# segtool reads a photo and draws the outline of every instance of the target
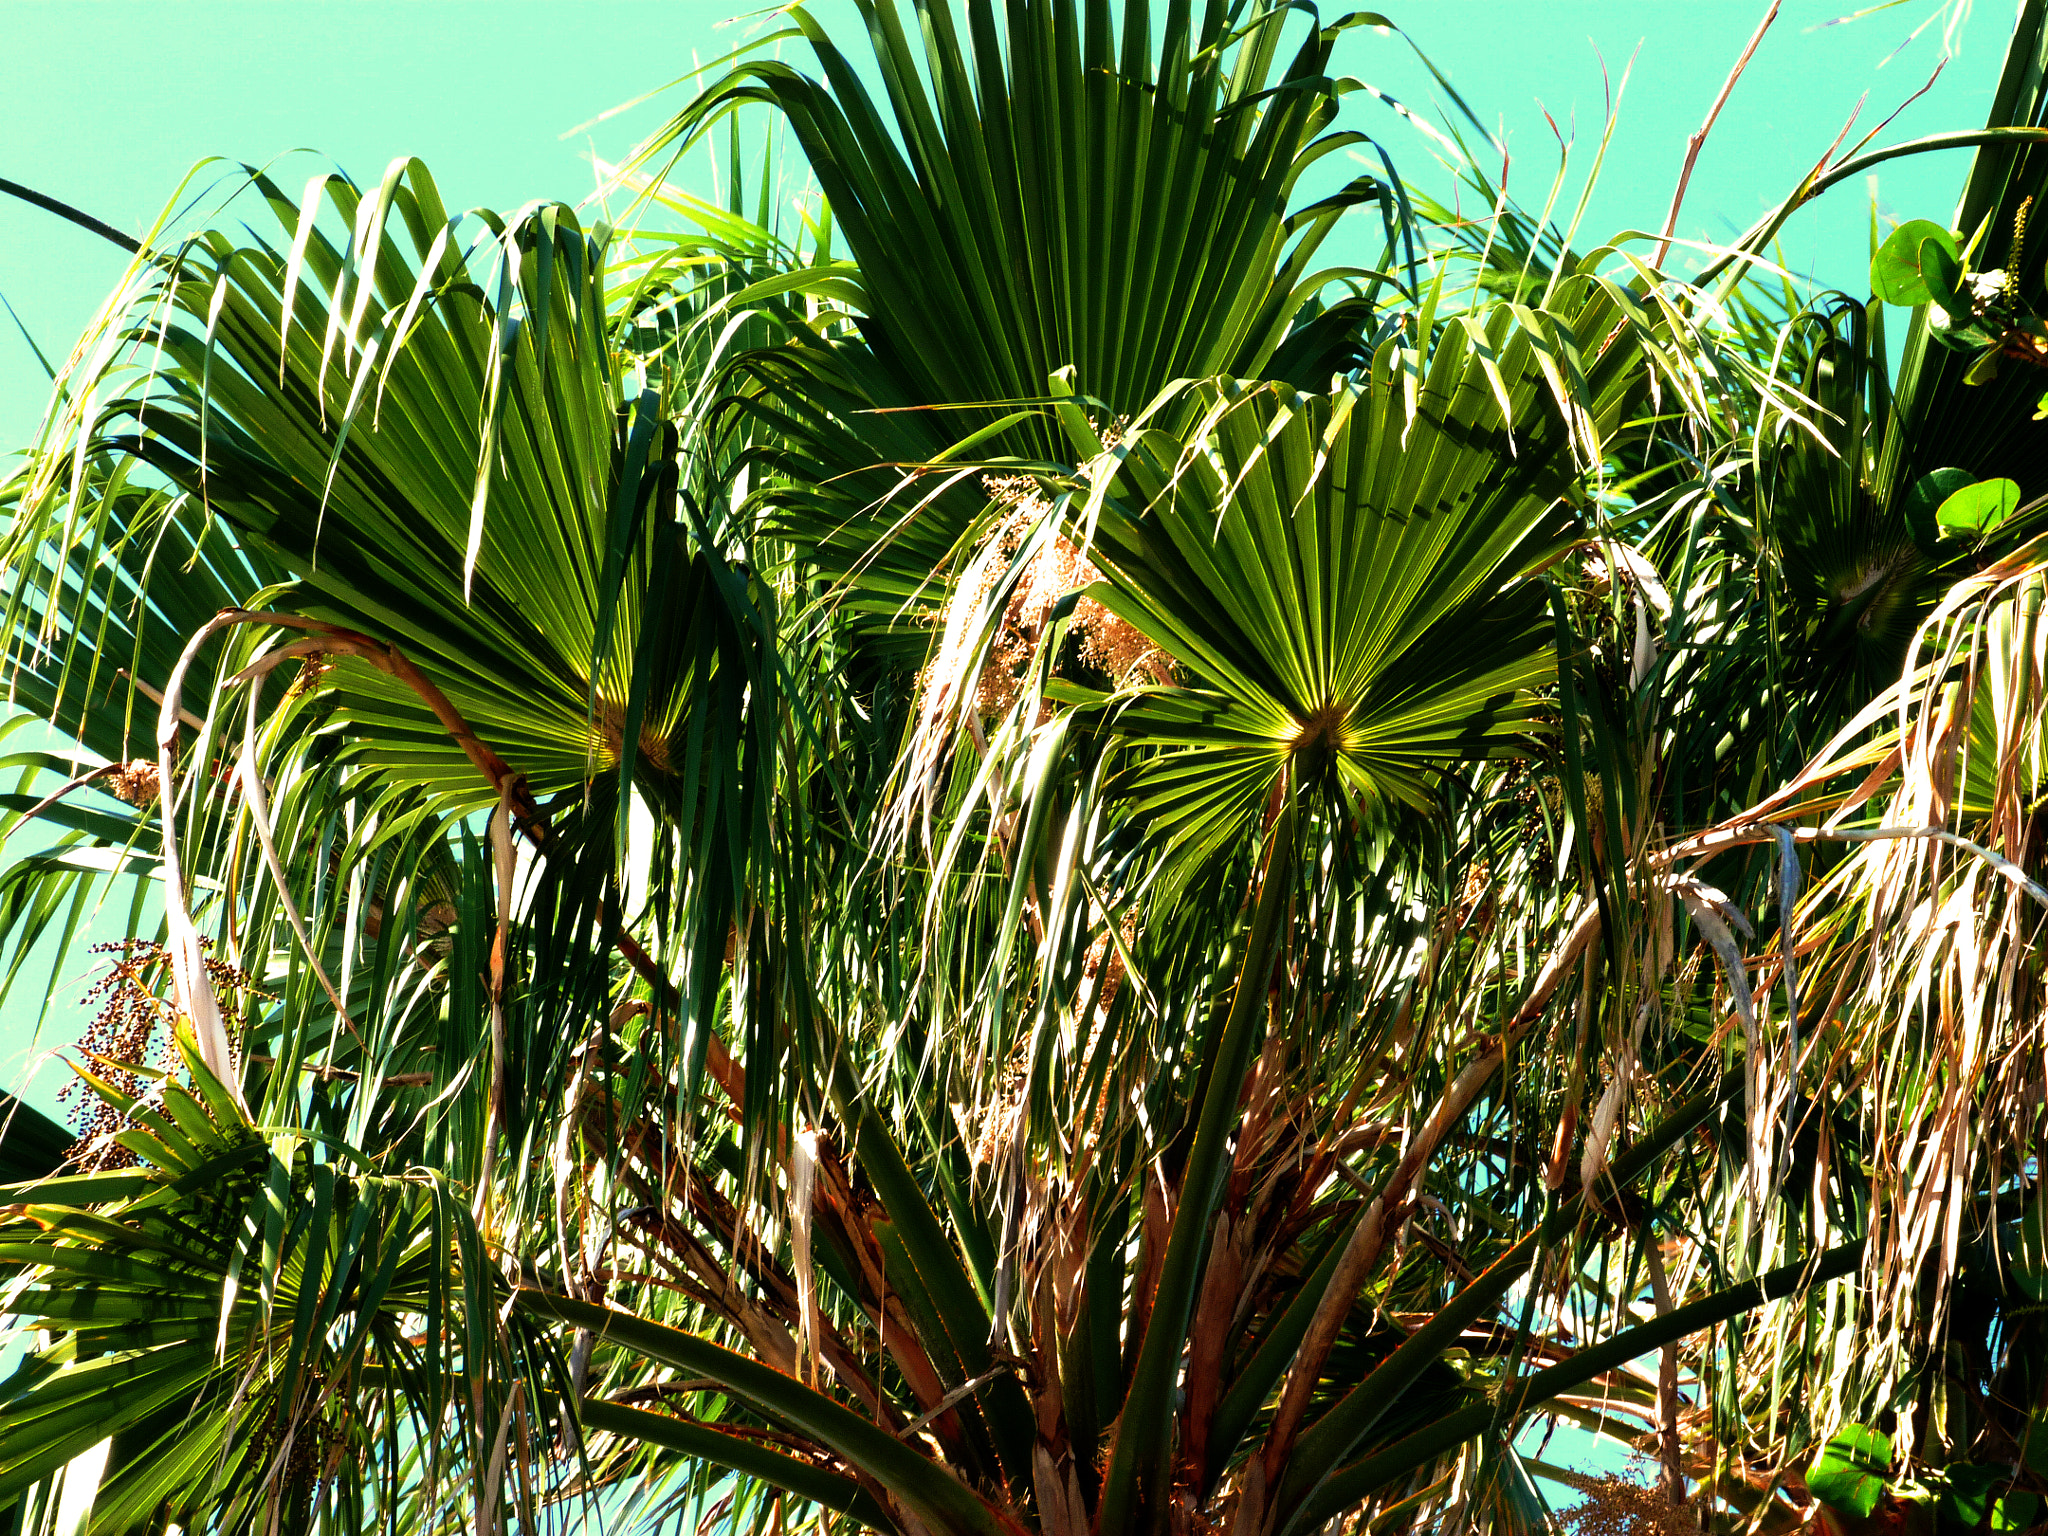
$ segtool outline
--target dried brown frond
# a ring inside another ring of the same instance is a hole
[[[1818,932],[1825,912],[1853,912],[1861,920],[1802,967],[1801,990],[1816,998],[1843,988],[1843,1016],[1867,1069],[1859,1088],[1877,1109],[1868,1128],[1874,1164],[1891,1175],[1874,1182],[1864,1282],[1873,1315],[1868,1363],[1883,1370],[1917,1332],[1939,1327],[1973,1189],[1993,1188],[2036,1156],[2044,1011],[2033,957],[2044,929],[2042,904],[1989,859],[1933,837],[1909,836],[1864,843],[1814,891],[1800,926]],[[2018,871],[2038,871],[2042,853],[2032,810],[2044,783],[2043,734],[2048,637],[2028,613],[2043,597],[2043,573],[2025,568],[1958,583],[1922,631],[1894,697],[1900,756],[1896,778],[1870,803],[1886,827],[1945,829]],[[1902,1031],[1918,1048],[1896,1050]]]
[[[1871,1180],[1860,1276],[1834,1300],[1857,1347],[1833,1371],[1814,1373],[1800,1415],[1822,1437],[1895,1389],[1926,1340],[1939,1337],[1961,1255],[1979,1234],[1981,1191],[2002,1189],[2041,1155],[2041,1066],[2048,1030],[2038,955],[2048,919],[2038,807],[2048,782],[2048,633],[2037,617],[2048,587],[2038,544],[1954,585],[1920,629],[1898,679],[1784,788],[1679,847],[1781,842],[1780,868],[1799,875],[1801,844],[1843,850],[1816,868],[1785,929],[1756,957],[1737,959],[1724,925],[1711,971],[1754,973],[1751,996],[1721,1015],[1723,1035],[1740,1024],[1749,1071],[1749,1184],[1766,1202],[1799,1194],[1788,1182],[1798,1098],[1835,1098],[1853,1118],[1859,1157]],[[1673,981],[1678,1002],[1707,981],[1696,949]],[[1909,1459],[1918,1422],[1901,1413],[1893,1450]],[[1728,1241],[1755,1244],[1763,1231],[1738,1224]],[[1825,1166],[1831,1134],[1822,1122],[1819,1166]]]

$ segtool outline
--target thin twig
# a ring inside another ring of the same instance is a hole
[[[1768,10],[1726,79],[1700,128],[1688,138],[1686,155],[1652,265],[1661,268],[1669,249],[1682,203],[1699,153],[1726,101],[1779,11],[1781,0],[1772,0]]]
[[[907,1436],[948,1411],[1000,1375],[1012,1368],[1007,1363],[970,1380],[950,1391],[928,1410],[896,1432],[899,1439]]]
[[[1678,1346],[1674,1340],[1660,1350],[1656,1424],[1664,1495],[1674,1505],[1684,1504],[1686,1492],[1679,1421]],[[1657,1314],[1663,1316],[1675,1309],[1675,1302],[1655,1234],[1646,1227],[1642,1240]]]
[[[95,782],[99,779],[121,771],[127,766],[123,763],[115,762],[100,766],[74,778],[39,802],[22,816],[15,826],[17,828],[54,806],[70,794]]]
[[[1945,53],[1936,63],[1926,82],[1902,101],[1891,113],[1868,132],[1844,154],[1845,160],[1859,153],[1910,106],[1933,87],[1949,61],[1949,56]]]
[[[1821,827],[1797,827],[1788,829],[1795,844],[1823,841],[1865,842],[1918,838],[1939,841],[1958,848],[1978,858],[2042,906],[2048,907],[2048,889],[2028,876],[2019,866],[1991,849],[1937,825],[1895,826],[1861,829],[1832,829]],[[1711,857],[1734,847],[1776,841],[1782,824],[1768,821],[1729,823],[1675,845],[1658,861],[1665,863],[1688,857]]]
[[[163,694],[143,679],[133,676],[126,667],[117,669],[117,674],[121,679],[129,682],[148,699],[160,706],[164,700]],[[204,720],[193,712],[180,708],[179,715],[181,722],[196,732],[204,729]]]
[[[144,255],[144,247],[137,241],[114,227],[76,208],[15,182],[0,177],[0,191],[48,211],[106,239],[134,255]]]
[[[325,1081],[348,1082],[361,1082],[364,1075],[354,1070],[311,1062],[301,1062],[296,1065],[299,1071],[311,1074]],[[428,1085],[434,1081],[434,1073],[408,1073],[387,1075],[377,1079],[381,1085],[394,1087]],[[248,1058],[252,1064],[277,1066],[277,1057],[257,1054]]]

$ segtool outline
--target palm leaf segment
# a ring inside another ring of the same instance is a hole
[[[121,465],[111,474],[97,462],[88,469],[92,529],[69,546],[19,537],[0,560],[0,638],[12,700],[22,711],[0,733],[34,720],[47,721],[104,764],[84,774],[97,783],[139,769],[147,782],[154,705],[122,682],[125,675],[160,690],[189,637],[223,608],[238,606],[284,572],[161,490],[142,490]],[[46,847],[27,853],[16,839],[0,879],[0,925],[10,952],[0,975],[0,997],[7,997],[33,961],[48,967],[43,1009],[58,1005],[70,945],[128,874],[153,867],[162,854],[154,819],[108,798],[92,805],[76,794],[49,804],[44,785],[80,777],[82,764],[70,754],[20,750],[17,737],[3,763],[23,776],[0,795],[0,837],[10,837],[33,814],[45,829],[63,828]],[[0,518],[20,516],[24,479],[0,488]],[[25,1176],[0,1150],[0,1178]],[[0,1146],[16,1131],[0,1132]]]
[[[423,1171],[395,1177],[314,1157],[307,1137],[253,1128],[182,1032],[178,1044],[191,1089],[164,1075],[139,1098],[92,1078],[91,1087],[125,1125],[92,1146],[101,1170],[0,1188],[0,1255],[10,1278],[0,1304],[20,1329],[40,1334],[0,1386],[0,1504],[30,1496],[29,1526],[55,1513],[37,1485],[104,1441],[109,1447],[91,1512],[95,1530],[305,1528],[337,1518],[344,1526],[432,1519],[472,1493],[507,1410],[513,1360],[542,1380],[555,1359],[536,1330],[519,1320],[502,1326],[492,1303],[502,1284],[447,1181]],[[405,1444],[419,1473],[399,1495],[370,1469]]]
[[[688,903],[706,903],[693,975],[715,970],[751,846],[754,807],[739,776],[773,754],[750,750],[752,722],[775,719],[773,669],[756,669],[761,592],[724,559],[697,473],[722,473],[708,440],[686,457],[664,401],[668,349],[691,329],[673,318],[763,253],[705,240],[699,291],[669,292],[654,351],[629,355],[608,311],[606,230],[583,231],[566,209],[543,205],[508,223],[487,212],[451,219],[423,167],[401,160],[368,196],[338,177],[317,177],[301,205],[252,172],[286,238],[203,236],[146,276],[148,302],[116,316],[90,376],[72,380],[69,433],[83,441],[86,473],[74,480],[69,452],[43,456],[24,479],[8,552],[8,629],[31,699],[96,750],[127,757],[124,702],[107,674],[125,660],[141,686],[161,692],[184,644],[223,606],[280,612],[312,693],[276,716],[306,777],[279,798],[281,847],[323,850],[294,871],[300,904],[317,909],[369,867],[376,895],[423,887],[372,854],[397,843],[402,864],[446,856],[446,818],[507,805],[530,816],[554,796],[558,839],[546,878],[575,886],[563,932],[592,920],[616,886],[616,846],[636,800],[691,854]],[[195,865],[235,858],[236,836],[209,837],[220,779],[196,770]],[[577,932],[536,970],[590,972],[588,934]],[[347,856],[336,853],[327,793],[353,799]],[[205,653],[227,673],[252,657],[240,641]],[[480,935],[493,901],[488,891],[462,925]],[[48,906],[60,878],[52,871],[29,894]],[[548,1061],[571,1035],[543,1029]],[[333,214],[352,231],[338,244],[326,232]]]
[[[861,272],[858,340],[803,334],[740,365],[780,417],[781,447],[772,460],[791,480],[770,494],[828,572],[862,571],[861,605],[891,612],[926,586],[981,503],[969,494],[945,500],[899,529],[900,507],[874,511],[896,480],[874,465],[926,463],[975,430],[1005,425],[1009,450],[1058,458],[1065,448],[1050,422],[1003,417],[1000,405],[1042,398],[1050,375],[1072,367],[1077,387],[1118,414],[1136,413],[1175,380],[1209,376],[1284,377],[1314,388],[1361,358],[1356,333],[1371,321],[1378,273],[1315,267],[1320,247],[1346,209],[1379,202],[1392,254],[1398,240],[1392,184],[1363,176],[1304,208],[1288,210],[1303,173],[1365,136],[1328,129],[1350,84],[1327,73],[1333,46],[1355,20],[1320,26],[1312,8],[1209,4],[1198,24],[1187,0],[1167,5],[1155,47],[1153,10],[1141,0],[1122,9],[1121,37],[1108,0],[1022,0],[1006,6],[917,4],[923,49],[914,48],[896,6],[859,0],[887,98],[886,117],[844,54],[801,7],[791,14],[818,58],[823,84],[777,62],[749,61],[708,90],[639,153],[643,162],[671,144],[686,147],[729,112],[764,104],[790,122]],[[1281,65],[1282,28],[1306,8],[1312,24],[1289,61]],[[1355,296],[1326,309],[1319,295],[1336,281],[1351,281]]]
[[[1125,732],[1156,752],[1136,773],[1136,794],[1157,835],[1195,855],[1230,842],[1290,771],[1296,788],[1328,787],[1357,810],[1430,809],[1458,761],[1505,751],[1532,723],[1533,690],[1554,673],[1543,586],[1524,578],[1561,551],[1576,525],[1564,506],[1579,470],[1580,433],[1611,430],[1640,366],[1635,348],[1611,346],[1573,374],[1571,393],[1555,398],[1544,365],[1589,353],[1574,337],[1611,339],[1626,317],[1622,295],[1589,279],[1572,279],[1544,313],[1499,306],[1481,321],[1446,328],[1409,410],[1405,397],[1413,355],[1388,342],[1362,377],[1334,394],[1302,396],[1282,385],[1203,384],[1186,396],[1203,411],[1191,449],[1170,433],[1140,430],[1118,448],[1082,522],[1093,525],[1092,555],[1105,573],[1099,600],[1169,655],[1188,686],[1148,691],[1121,716]]]
[[[252,179],[290,235],[289,247],[208,235],[180,255],[134,340],[151,348],[142,390],[109,399],[111,377],[92,380],[103,402],[82,426],[105,462],[141,461],[186,495],[170,512],[223,517],[258,561],[244,579],[281,572],[295,579],[282,607],[395,643],[539,797],[582,785],[609,770],[676,788],[668,746],[698,685],[717,669],[704,601],[711,568],[680,531],[676,430],[662,424],[656,387],[629,402],[616,362],[604,283],[607,231],[584,232],[565,208],[541,207],[509,225],[485,212],[473,247],[417,162],[399,162],[367,198],[339,177],[318,177],[298,207],[262,175]],[[380,768],[463,809],[498,798],[413,691],[335,647],[337,703]],[[17,553],[33,564],[69,461],[50,457],[22,497],[40,515],[17,522]],[[84,482],[70,490],[115,535],[146,541],[111,489]],[[25,639],[42,584],[15,585],[16,637]],[[354,238],[337,247],[318,222],[329,207],[351,225]]]
[[[764,621],[712,533],[701,476],[722,474],[714,444],[698,435],[688,456],[663,401],[665,354],[696,332],[672,321],[653,355],[629,356],[616,339],[606,286],[607,230],[584,231],[566,208],[539,205],[509,223],[485,211],[452,220],[422,165],[399,160],[367,197],[339,176],[317,176],[300,205],[251,172],[289,243],[206,234],[162,267],[152,306],[126,333],[141,372],[123,378],[116,360],[72,390],[93,473],[68,486],[69,455],[44,458],[25,487],[12,541],[18,580],[9,593],[13,636],[29,653],[65,602],[51,549],[75,566],[103,541],[155,551],[161,528],[204,527],[168,541],[167,559],[231,530],[251,555],[239,563],[209,549],[227,605],[285,610],[302,637],[290,643],[319,676],[322,710],[348,761],[374,770],[349,787],[379,814],[358,822],[357,854],[418,830],[420,818],[506,806],[540,837],[542,800],[566,803],[558,878],[587,860],[596,876],[576,905],[598,900],[637,798],[694,857],[688,902],[709,902],[691,974],[706,975],[722,951],[762,803],[742,779],[772,757],[774,670],[757,662]],[[145,633],[153,648],[137,675],[159,689],[182,640],[143,619],[190,611],[119,566],[81,581],[72,632],[109,622]],[[686,314],[765,253],[707,237],[698,253],[711,275],[663,303]],[[141,515],[123,485],[139,463],[180,493]],[[337,245],[322,226],[331,211],[352,231]]]
[[[67,546],[52,541],[37,547],[21,536],[9,543],[0,580],[0,610],[12,628],[0,643],[9,658],[8,681],[14,701],[103,757],[122,760],[147,751],[149,710],[108,709],[101,700],[128,693],[120,684],[122,671],[160,688],[190,635],[222,608],[236,605],[286,573],[187,508],[173,508],[165,491],[141,488],[125,467],[109,477],[95,460],[82,498],[93,510],[94,529]],[[34,518],[22,516],[27,481],[18,477],[0,490],[0,518],[24,529]]]

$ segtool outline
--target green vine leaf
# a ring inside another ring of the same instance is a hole
[[[1814,1497],[1830,1508],[1861,1520],[1869,1517],[1885,1497],[1893,1453],[1890,1437],[1865,1426],[1850,1424],[1828,1442],[1807,1472],[1807,1484]]]
[[[1964,297],[1965,274],[1952,242],[1944,233],[1922,239],[1917,255],[1920,275],[1931,300],[1959,324],[1967,321],[1973,312],[1970,301]]]
[[[1953,264],[1959,263],[1959,253],[1952,235],[1929,220],[1911,220],[1897,227],[1872,259],[1871,278],[1873,293],[1884,302],[1910,307],[1930,303],[1934,296],[1922,269],[1931,246]]]
[[[1945,536],[1980,535],[1990,532],[2005,520],[2019,506],[2020,490],[2016,483],[2008,479],[1994,479],[1975,483],[1954,492],[1942,502],[1936,513],[1936,523]]]
[[[1910,532],[1921,548],[1931,550],[1941,535],[1936,519],[1937,511],[1951,496],[1973,484],[1974,478],[1969,471],[1955,467],[1943,467],[1922,476],[1912,485],[1900,502],[1901,511]]]
[[[1983,1465],[1959,1465],[1946,1468],[1939,1509],[1943,1525],[1976,1531],[1997,1502],[1992,1491],[1999,1483],[2010,1483],[2010,1471],[2000,1467]]]

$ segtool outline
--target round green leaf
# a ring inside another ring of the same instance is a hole
[[[1878,250],[1871,263],[1871,281],[1874,294],[1885,302],[1911,307],[1929,302],[1932,296],[1922,272],[1925,245],[1931,241],[1953,261],[1960,259],[1954,241],[1947,231],[1928,220],[1913,220],[1899,226]]]
[[[2000,352],[1995,348],[1987,347],[1975,359],[1965,373],[1964,383],[1969,386],[1980,386],[1995,380],[1999,371],[2001,360]]]
[[[1966,321],[1971,313],[1971,305],[1962,295],[1964,270],[1955,253],[1953,243],[1944,232],[1922,239],[1918,252],[1918,266],[1922,281],[1932,300],[1959,322]]]
[[[1994,1531],[2024,1531],[2035,1527],[2040,1505],[2039,1495],[2027,1490],[2013,1490],[2002,1495],[1994,1502],[1991,1513],[1990,1528]]]
[[[1975,352],[1990,346],[1998,340],[1997,334],[1984,324],[1965,314],[1959,324],[1937,303],[1929,307],[1930,333],[1933,340],[1952,351]],[[1990,355],[1996,360],[1995,350]]]
[[[1954,467],[1943,467],[1922,475],[1900,500],[1900,510],[1909,531],[1921,548],[1931,550],[1940,535],[1936,520],[1937,510],[1950,496],[1972,484],[1974,479],[1969,471]]]
[[[2018,485],[2009,479],[1994,479],[1975,483],[1954,492],[1942,502],[1936,513],[1936,524],[1946,535],[1985,534],[1994,529],[2017,508],[2021,497]]]
[[[2011,1484],[2011,1473],[2005,1467],[1967,1464],[1948,1467],[1941,1475],[1941,1493],[1939,1508],[1944,1523],[1968,1530],[1977,1530],[1995,1502],[1993,1490],[1999,1484]]]
[[[1890,1439],[1879,1431],[1852,1423],[1829,1441],[1808,1471],[1806,1481],[1812,1495],[1830,1508],[1861,1519],[1871,1516],[1887,1492],[1886,1479],[1893,1459]]]

